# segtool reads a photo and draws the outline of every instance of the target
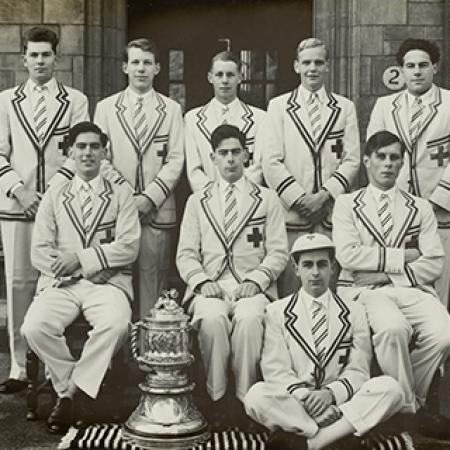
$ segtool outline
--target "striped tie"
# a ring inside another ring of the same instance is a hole
[[[381,194],[380,199],[380,207],[378,211],[379,216],[383,231],[384,240],[386,245],[389,246],[391,243],[391,235],[393,227],[393,220],[390,209],[389,202],[389,198],[387,194]]]
[[[307,103],[307,107],[311,125],[312,130],[315,142],[317,143],[320,134],[321,126],[321,119],[320,104],[317,92],[312,92],[309,99]]]
[[[230,107],[229,109],[228,105],[226,105],[222,107],[222,124],[228,124],[228,120],[227,119]]]
[[[316,349],[318,359],[322,366],[323,366],[324,359],[326,351],[326,342],[328,334],[327,327],[327,319],[325,311],[322,303],[313,299],[312,323],[313,323],[312,329],[312,333]]]
[[[81,206],[84,228],[85,232],[89,231],[90,224],[92,216],[92,197],[91,193],[92,189],[89,183],[86,182],[82,184],[80,191],[81,197]]]
[[[139,97],[137,100],[133,118],[135,130],[136,137],[140,150],[143,151],[143,147],[146,136],[148,132],[148,123],[146,115],[143,109],[143,97]]]
[[[36,135],[38,139],[39,144],[42,146],[44,139],[47,120],[47,116],[46,101],[45,96],[46,86],[36,86],[36,90],[38,94],[38,97],[34,109],[34,115],[33,115],[35,127]]]
[[[424,110],[423,104],[420,98],[416,97],[413,103],[411,110],[410,124],[409,127],[410,139],[412,143],[415,143],[418,137],[421,124],[422,117]]]
[[[237,209],[237,200],[234,191],[235,185],[230,183],[226,190],[225,197],[224,227],[226,236],[229,243],[233,237],[234,229],[234,225],[237,219],[238,214]]]

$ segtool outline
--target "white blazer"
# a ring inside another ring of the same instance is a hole
[[[310,230],[311,225],[306,219],[290,208],[303,194],[316,192],[322,187],[326,188],[334,198],[345,192],[349,192],[359,170],[360,158],[359,132],[354,104],[346,98],[333,93],[326,93],[327,101],[322,107],[321,131],[317,146],[314,141],[306,104],[298,88],[293,91],[275,98],[270,101],[261,137],[258,136],[258,145],[262,145],[263,175],[269,187],[276,191],[284,206],[287,227],[300,231]],[[331,218],[325,218],[322,225],[326,228],[331,229]]]
[[[157,208],[152,217],[151,226],[155,228],[169,228],[174,227],[176,223],[175,200],[173,191],[180,177],[184,161],[184,143],[182,114],[180,105],[169,98],[153,90],[150,101],[143,106],[149,121],[149,128],[143,148],[139,148],[135,135],[133,119],[133,107],[130,103],[124,90],[101,101],[97,104],[94,121],[108,136],[110,140],[109,155],[110,165],[106,159],[102,167],[102,174],[110,178],[110,171],[114,169],[121,175],[136,193],[141,193],[149,197],[153,201]]]

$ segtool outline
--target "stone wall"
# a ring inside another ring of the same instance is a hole
[[[331,51],[332,70],[329,79],[330,88],[347,96],[356,102],[359,117],[362,139],[364,137],[371,110],[377,97],[391,93],[383,84],[382,77],[384,71],[388,66],[396,65],[395,54],[401,42],[407,38],[426,38],[434,41],[440,46],[443,58],[440,70],[436,78],[437,83],[444,87],[450,87],[449,54],[450,0],[336,0],[332,2],[328,0],[315,0],[315,22],[314,26],[315,34],[329,44]]]
[[[23,65],[22,55],[23,49],[23,35],[31,26],[42,25],[52,29],[60,36],[59,54],[56,75],[57,79],[66,84],[81,90],[88,95],[92,112],[97,100],[121,88],[124,84],[124,78],[121,73],[122,48],[126,41],[127,17],[125,0],[0,0],[0,90],[11,87],[27,79],[27,72]]]

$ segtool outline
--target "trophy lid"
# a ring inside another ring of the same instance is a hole
[[[173,322],[175,321],[184,322],[188,320],[189,316],[185,314],[183,308],[178,304],[177,300],[179,295],[176,289],[162,291],[155,305],[150,311],[150,315],[145,318],[145,321],[154,322]]]

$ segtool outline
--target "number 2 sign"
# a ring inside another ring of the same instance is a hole
[[[382,79],[384,84],[389,90],[396,91],[401,90],[404,86],[404,80],[403,75],[399,66],[389,66],[384,70]]]

